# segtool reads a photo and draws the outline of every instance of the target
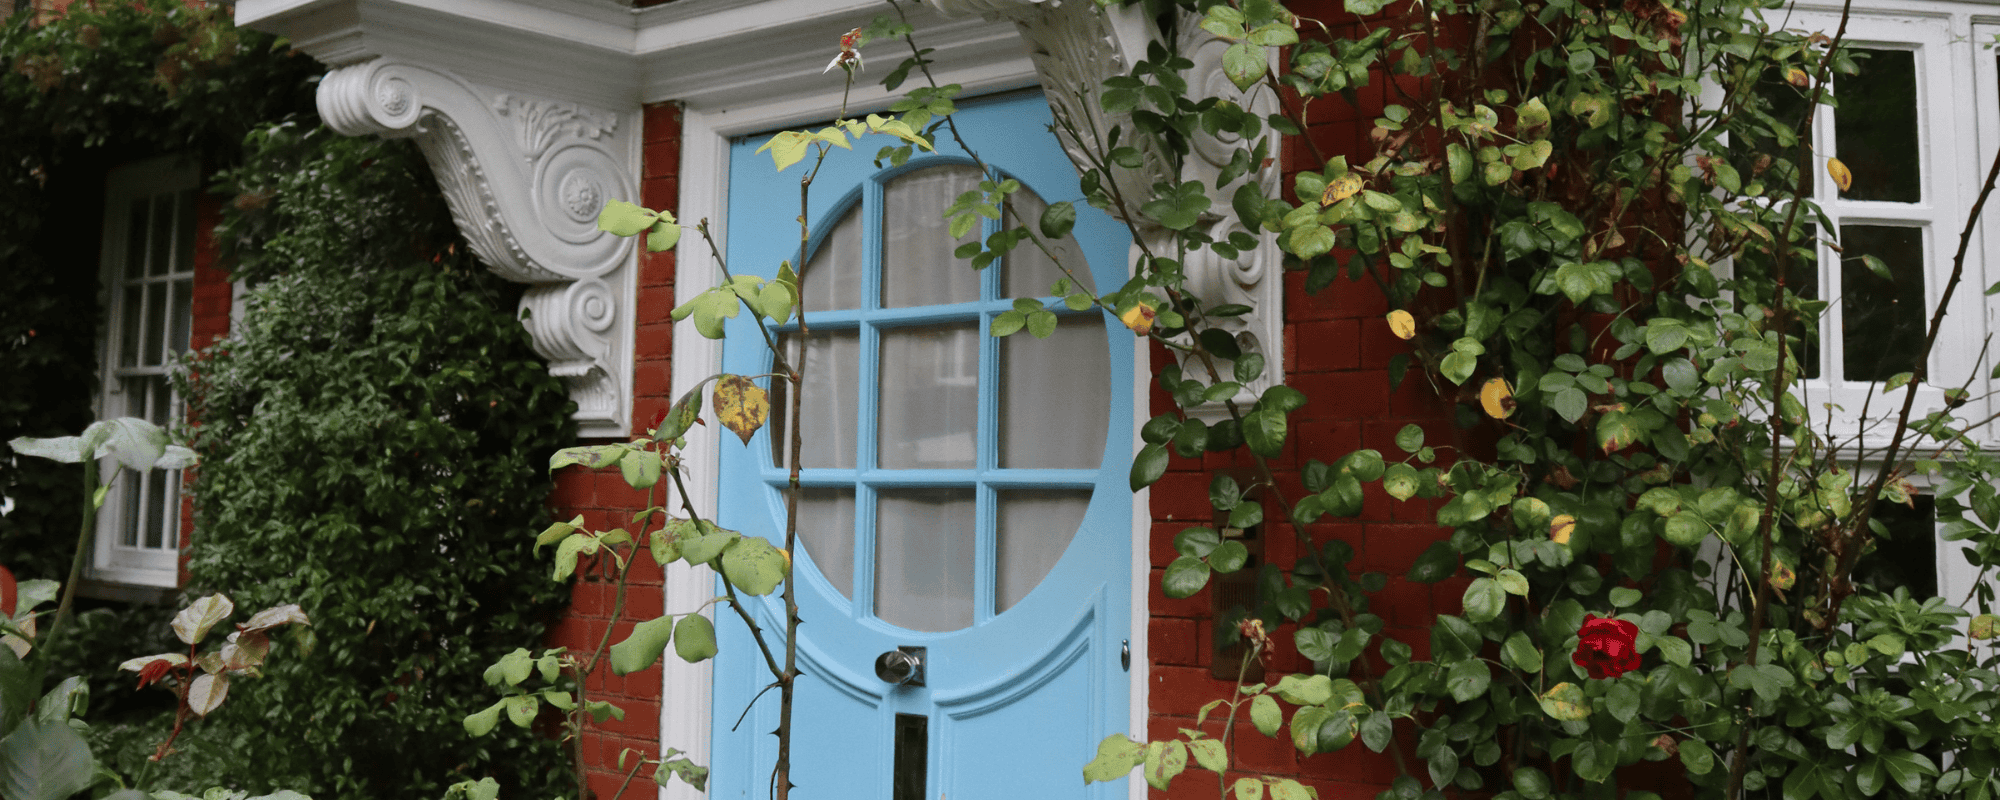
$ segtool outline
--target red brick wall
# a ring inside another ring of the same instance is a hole
[[[228,267],[220,262],[218,246],[214,233],[221,218],[222,197],[205,193],[198,195],[196,210],[193,289],[192,302],[191,349],[198,351],[208,347],[228,334],[233,296]],[[184,586],[188,581],[187,562],[194,526],[192,497],[183,491],[180,514],[180,566],[176,584]],[[193,486],[194,469],[183,471],[184,487]]]
[[[1402,457],[1393,437],[1406,423],[1423,425],[1432,443],[1452,440],[1450,402],[1438,399],[1415,371],[1392,393],[1386,366],[1391,356],[1408,348],[1391,334],[1384,318],[1388,302],[1373,284],[1338,280],[1315,296],[1304,293],[1302,272],[1286,273],[1284,380],[1311,399],[1290,417],[1293,435],[1284,454],[1270,463],[1287,499],[1302,498],[1301,471],[1308,458],[1330,463],[1352,450],[1372,447],[1391,459]],[[1172,538],[1187,526],[1212,524],[1207,488],[1213,469],[1250,468],[1250,461],[1209,456],[1200,461],[1173,457],[1167,473],[1151,491],[1151,579],[1149,597],[1150,708],[1149,740],[1176,739],[1206,702],[1231,696],[1233,680],[1213,678],[1215,583],[1190,598],[1169,600],[1159,588],[1163,569],[1176,557]],[[1369,485],[1362,515],[1351,519],[1324,519],[1307,530],[1316,546],[1338,539],[1354,547],[1353,572],[1381,571],[1389,575],[1385,590],[1372,596],[1371,611],[1386,619],[1385,633],[1411,645],[1419,659],[1427,657],[1429,628],[1435,613],[1456,613],[1464,583],[1414,584],[1400,577],[1412,559],[1444,532],[1429,522],[1432,507],[1423,500],[1398,502]],[[1358,740],[1339,752],[1301,758],[1283,731],[1278,739],[1264,737],[1239,713],[1234,736],[1234,763],[1245,771],[1297,778],[1317,789],[1322,800],[1370,800],[1397,775],[1391,756],[1368,751]],[[1312,149],[1325,159],[1343,155],[1357,166],[1374,156],[1368,133],[1383,105],[1382,75],[1356,91],[1356,106],[1337,96],[1315,99],[1306,120],[1312,146],[1294,136],[1283,150],[1286,192],[1297,170],[1321,168]],[[1251,549],[1281,567],[1291,567],[1300,548],[1285,509],[1267,501],[1266,524]],[[1272,633],[1277,649],[1266,673],[1271,677],[1312,668],[1292,647],[1295,623]],[[1357,25],[1335,2],[1294,4],[1296,12],[1335,24]],[[1214,784],[1184,776],[1169,793],[1149,789],[1152,798],[1212,797]],[[1154,386],[1150,414],[1173,413],[1172,400]],[[1204,730],[1219,738],[1227,709],[1212,714]],[[1153,359],[1156,369],[1172,362],[1158,347]],[[1366,658],[1380,669],[1380,658],[1372,647]],[[1234,677],[1234,655],[1221,671]]]
[[[631,748],[653,759],[659,755],[662,671],[657,665],[641,672],[616,677],[604,666],[590,676],[588,685],[593,698],[612,702],[624,708],[626,718],[591,727],[584,738],[591,788],[601,798],[611,798],[624,778],[617,761],[621,752]],[[670,312],[674,304],[674,254],[642,253],[638,279],[632,434],[640,434],[670,403]],[[591,529],[629,527],[631,513],[649,505],[643,495],[627,487],[617,471],[590,471],[572,466],[557,474],[552,503],[559,519],[582,514]],[[583,651],[594,649],[602,639],[615,602],[615,570],[608,558],[583,570],[573,588],[571,608],[548,635],[548,644]],[[645,107],[641,203],[652,209],[673,209],[676,204],[681,125],[677,108],[667,103]],[[612,639],[615,643],[629,633],[634,620],[652,619],[663,613],[663,572],[643,550],[628,576],[626,608]],[[654,792],[648,768],[628,788],[625,798],[647,797]]]

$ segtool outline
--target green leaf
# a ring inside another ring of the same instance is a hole
[[[1145,762],[1147,745],[1132,740],[1123,734],[1112,734],[1100,742],[1096,756],[1083,767],[1083,776],[1086,783],[1113,781],[1129,773],[1134,766]]]
[[[1207,583],[1210,573],[1210,566],[1201,559],[1188,556],[1180,556],[1168,565],[1162,576],[1162,588],[1167,597],[1178,599],[1188,597],[1200,591]]]
[[[1147,444],[1141,448],[1134,458],[1129,477],[1130,488],[1135,491],[1150,485],[1157,481],[1164,475],[1169,459],[1167,448],[1160,444]]]
[[[1186,743],[1195,762],[1201,768],[1218,773],[1226,772],[1228,761],[1227,749],[1222,742],[1212,739],[1194,739]]]
[[[1459,556],[1456,550],[1446,541],[1435,541],[1414,561],[1406,574],[1408,580],[1420,583],[1435,583],[1449,577],[1458,570]]]
[[[1228,79],[1240,90],[1247,90],[1263,78],[1268,67],[1264,46],[1249,42],[1236,42],[1226,50],[1223,57],[1223,70]]]
[[[674,621],[669,615],[636,624],[628,638],[610,647],[610,661],[613,672],[620,675],[630,674],[648,668],[658,660],[672,637]]]
[[[654,225],[659,215],[633,203],[614,198],[606,200],[600,211],[597,224],[599,229],[621,237],[634,236]]]
[[[92,782],[97,765],[85,741],[67,722],[50,722],[29,718],[0,742],[0,793],[11,800],[64,800],[88,787]]]
[[[539,698],[534,695],[514,695],[502,699],[501,704],[503,710],[508,719],[519,727],[526,728],[530,726],[539,712]]]
[[[1188,759],[1185,745],[1178,740],[1150,742],[1147,746],[1144,768],[1145,778],[1148,784],[1158,790],[1165,791],[1172,779],[1185,770]]]
[[[1464,659],[1452,663],[1446,674],[1446,688],[1454,698],[1460,702],[1467,702],[1486,693],[1491,681],[1491,672],[1486,662],[1480,659]]]
[[[1716,761],[1715,753],[1705,742],[1696,738],[1689,738],[1679,742],[1679,759],[1691,774],[1700,775],[1706,774],[1714,768]]]
[[[620,459],[618,463],[623,478],[628,485],[637,490],[649,489],[657,483],[663,472],[663,461],[659,453],[648,451],[634,451]]]
[[[713,624],[706,618],[698,614],[688,614],[675,625],[672,643],[677,655],[688,663],[695,663],[712,657],[718,652]]]
[[[1268,695],[1260,694],[1251,700],[1250,715],[1252,722],[1263,735],[1275,737],[1281,729],[1283,724],[1282,712],[1275,699]]]
[[[496,702],[484,710],[465,717],[463,721],[463,725],[468,734],[474,737],[484,736],[497,726],[503,703]]]
[[[1486,622],[1498,618],[1505,607],[1506,592],[1492,578],[1479,578],[1471,582],[1463,595],[1463,605],[1467,620],[1476,623]]]
[[[1382,480],[1382,486],[1385,492],[1397,500],[1408,500],[1420,491],[1419,472],[1408,464],[1398,462],[1388,465]]]
[[[1059,239],[1069,234],[1074,227],[1077,215],[1072,203],[1065,201],[1050,204],[1044,209],[1039,219],[1039,228],[1043,236],[1052,239]]]
[[[1244,439],[1252,451],[1267,458],[1280,456],[1286,436],[1287,421],[1284,413],[1275,409],[1261,409],[1244,416],[1243,427]]]
[[[680,239],[682,234],[682,226],[663,220],[654,224],[648,232],[645,245],[648,252],[663,252],[673,249]]]
[[[1517,669],[1530,673],[1540,672],[1543,667],[1543,654],[1532,642],[1524,631],[1515,630],[1504,642],[1502,651],[1507,660]]]
[[[787,562],[783,554],[766,540],[758,537],[743,537],[737,539],[722,552],[720,567],[726,579],[739,590],[753,596],[766,595],[775,590],[785,577]]]
[[[1423,447],[1425,433],[1419,425],[1413,423],[1405,425],[1397,434],[1395,440],[1397,447],[1407,453],[1413,454]]]

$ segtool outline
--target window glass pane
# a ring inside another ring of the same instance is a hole
[[[978,414],[979,335],[975,326],[965,325],[883,330],[881,337],[879,439],[879,467],[894,469],[948,469],[973,467]]]
[[[137,547],[140,540],[140,523],[141,519],[143,484],[137,481],[131,481],[126,483],[122,491],[122,511],[120,518],[123,523],[120,527],[117,540],[119,544],[128,547]]]
[[[1912,596],[1920,599],[1935,596],[1937,591],[1937,543],[1933,499],[1928,496],[1913,497],[1911,507],[1887,501],[1877,502],[1873,518],[1882,522],[1888,531],[1887,536],[1878,538],[1872,551],[1857,566],[1854,582],[1890,593],[1897,587],[1907,587]]]
[[[134,200],[130,205],[126,231],[125,254],[125,277],[129,279],[144,277],[145,272],[145,246],[149,227],[147,223],[148,215],[148,203],[144,200]]]
[[[148,231],[149,246],[147,274],[152,276],[165,275],[170,266],[171,242],[174,227],[174,199],[172,195],[158,195],[153,198],[151,224]]]
[[[1090,499],[1090,491],[1043,491],[1039,492],[1007,492],[1000,495],[997,521],[996,612],[1004,612],[1026,597],[1054,567],[1080,526]]]
[[[1049,339],[1036,339],[1023,333],[1003,338],[999,343],[1003,373],[999,411],[999,465],[1004,468],[1049,468],[1094,469],[1100,465],[1105,444],[1110,385],[1104,378],[1110,370],[1105,326],[1099,313],[1062,317],[1055,332]]]
[[[1859,225],[1842,225],[1841,230],[1841,306],[1843,314],[1843,378],[1852,381],[1884,381],[1896,374],[1913,370],[1923,345],[1926,318],[1925,313],[1923,230],[1919,228]],[[1891,278],[1885,280],[1867,267],[1863,256],[1876,256],[1886,267]]]
[[[150,470],[145,473],[146,493],[146,503],[144,523],[145,534],[142,546],[149,549],[160,549],[164,540],[164,534],[167,493],[166,470]]]
[[[1921,172],[1915,53],[1907,50],[1876,50],[1856,48],[1860,74],[1836,78],[1837,111],[1834,118],[1837,155],[1853,174],[1853,186],[1840,194],[1843,199],[1906,202],[1921,201]]]
[[[852,597],[853,584],[855,503],[853,490],[844,488],[804,488],[801,493],[798,515],[799,537],[812,562],[823,576],[845,597]]]
[[[850,468],[855,467],[859,356],[859,332],[849,330],[814,334],[806,352],[804,402],[800,409],[803,446],[801,465],[810,468]],[[770,426],[773,462],[780,466],[788,465],[790,436],[786,426],[789,383],[775,379],[771,382],[772,404]],[[786,354],[792,353],[798,333],[780,335],[780,345]]]
[[[801,277],[804,281],[805,307],[809,311],[852,309],[859,307],[864,269],[861,243],[862,217],[858,208],[847,212],[826,235],[808,261],[807,274]]]
[[[941,214],[961,193],[977,189],[981,176],[976,167],[965,165],[947,165],[916,170],[891,180],[884,188],[882,302],[885,307],[906,307],[976,301],[980,296],[979,275],[966,260],[957,259],[952,251],[960,244],[975,240],[980,234],[977,227],[956,241],[948,237],[948,223]]]
[[[885,490],[879,495],[876,550],[875,598],[876,616],[891,624],[915,631],[944,632],[969,627],[973,619],[973,566],[975,503],[972,489],[926,489],[922,490]]]
[[[148,283],[145,288],[145,315],[142,326],[141,361],[142,366],[159,366],[162,362],[162,337],[167,323],[165,316],[168,286],[157,283]]]
[[[1030,240],[1023,240],[1004,258],[1003,291],[1007,297],[1046,296],[1055,281],[1065,276],[1054,261]],[[1071,273],[1077,283],[1072,289],[1095,294],[1094,284],[1079,246],[1071,235],[1058,240],[1044,240],[1050,250]],[[1033,191],[1024,188],[1009,199],[1008,225],[1024,225],[1039,234],[1039,220],[1047,205]]]
[[[122,367],[136,366],[140,347],[140,331],[144,325],[141,285],[130,285],[123,290],[119,308],[122,318],[119,323],[121,328],[118,364]]]
[[[173,281],[171,302],[168,309],[170,329],[168,333],[168,347],[175,353],[184,353],[190,348],[190,333],[192,318],[191,304],[192,280],[187,279]]]

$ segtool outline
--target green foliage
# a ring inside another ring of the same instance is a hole
[[[291,53],[268,35],[234,29],[223,6],[194,7],[179,0],[161,2],[78,4],[46,25],[31,26],[32,13],[13,13],[0,22],[0,149],[9,156],[0,160],[0,277],[11,290],[0,309],[0,385],[0,440],[76,432],[91,421],[96,382],[98,310],[97,264],[104,171],[111,166],[163,153],[185,153],[213,167],[236,162],[242,136],[253,122],[312,107],[312,80],[323,71],[308,57]],[[62,578],[81,503],[78,468],[0,456],[0,495],[11,499],[15,508],[0,519],[0,549],[8,567],[24,577]]]
[[[233,242],[238,275],[256,284],[246,321],[226,342],[201,354],[188,395],[203,423],[194,444],[205,460],[194,489],[199,531],[190,566],[192,586],[227,588],[247,607],[294,601],[310,613],[323,646],[310,657],[277,661],[256,688],[211,716],[207,734],[261,754],[232,763],[229,777],[248,789],[285,785],[322,797],[436,797],[456,770],[473,768],[530,797],[550,793],[558,743],[517,728],[478,742],[460,735],[463,710],[492,702],[480,672],[501,654],[535,644],[565,594],[532,559],[533,532],[551,484],[537,464],[573,435],[565,391],[534,355],[513,310],[518,291],[478,266],[464,249],[419,155],[406,143],[348,139],[301,121],[258,129],[246,141],[247,163],[224,176],[233,199],[220,236]]]
[[[1446,437],[1406,428],[1395,453],[1302,452],[1287,415],[1310,398],[1280,387],[1204,426],[1185,409],[1238,396],[1234,339],[1211,323],[1225,309],[1204,304],[1182,261],[1214,243],[1198,222],[1240,171],[1205,185],[1165,179],[1140,196],[1116,174],[1158,157],[1177,167],[1199,133],[1236,135],[1229,163],[1263,163],[1265,130],[1297,133],[1304,120],[1189,97],[1186,56],[1161,45],[1097,93],[1112,128],[1059,111],[1057,123],[1086,149],[1085,200],[1181,233],[1146,239],[1130,285],[1097,301],[1113,309],[1157,308],[1126,323],[1184,356],[1158,383],[1184,411],[1148,421],[1130,473],[1134,490],[1160,480],[1171,451],[1238,466],[1210,484],[1216,518],[1254,526],[1265,504],[1288,510],[1300,558],[1260,569],[1256,599],[1237,633],[1252,659],[1276,646],[1263,631],[1290,624],[1313,672],[1242,687],[1211,705],[1308,755],[1351,745],[1394,749],[1404,772],[1381,800],[1434,800],[1459,792],[1516,800],[1612,796],[1619,767],[1679,757],[1693,796],[1844,800],[2000,793],[1999,656],[1979,641],[1995,634],[1991,569],[2000,566],[2000,462],[1965,432],[1984,421],[1954,413],[1964,394],[1900,419],[1892,411],[1928,378],[1920,370],[1885,381],[1864,432],[1837,429],[1799,386],[1799,359],[1827,302],[1799,298],[1797,286],[1818,268],[1814,235],[1833,232],[1808,191],[1820,162],[1843,191],[1854,173],[1811,147],[1780,107],[1835,101],[1823,90],[1857,63],[1838,41],[1765,23],[1778,2],[1738,0],[1616,4],[1346,0],[1345,11],[1373,19],[1351,28],[1302,19],[1275,0],[1177,4],[1186,21],[1230,43],[1220,66],[1238,88],[1277,83],[1301,103],[1358,103],[1354,89],[1379,83],[1386,98],[1365,154],[1313,155],[1286,192],[1236,188],[1229,208],[1244,225],[1276,240],[1310,292],[1386,292],[1391,333],[1412,343],[1407,363],[1455,409],[1459,430]],[[1368,608],[1385,577],[1350,574],[1348,544],[1314,540],[1314,522],[1360,515],[1368,483],[1398,502],[1427,498],[1445,535],[1405,566],[1411,582],[1461,581],[1462,614],[1437,616],[1423,661]],[[1909,500],[1928,481],[1947,539],[1965,542],[1981,579],[1969,598],[1917,597],[1864,585],[1864,565],[1893,545],[1873,509]],[[1206,742],[1199,727],[1143,745],[1113,735],[1083,770],[1087,782],[1140,773],[1163,790]],[[1167,597],[1188,597],[1238,563],[1215,530],[1184,530],[1161,580]],[[1225,782],[1226,754],[1214,766],[1217,793],[1252,799],[1294,792],[1269,779]],[[1287,64],[1267,70],[1268,48],[1283,46]]]

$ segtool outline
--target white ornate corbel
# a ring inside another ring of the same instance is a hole
[[[1281,180],[1275,143],[1266,165],[1220,188],[1215,183],[1240,142],[1235,136],[1215,137],[1199,132],[1176,175],[1168,155],[1128,137],[1141,147],[1142,161],[1136,169],[1113,168],[1111,177],[1125,197],[1149,197],[1153,185],[1166,180],[1203,182],[1212,204],[1197,224],[1214,239],[1227,240],[1232,232],[1250,232],[1258,243],[1229,260],[1207,248],[1188,253],[1183,262],[1190,290],[1208,304],[1240,304],[1253,309],[1247,314],[1212,321],[1234,335],[1241,349],[1266,356],[1265,372],[1238,395],[1238,402],[1249,402],[1283,380],[1282,257],[1275,234],[1245,230],[1231,210],[1233,192],[1246,181],[1257,181],[1269,196],[1275,196]],[[1083,137],[1101,142],[1114,125],[1132,130],[1128,116],[1105,111],[1099,101],[1102,83],[1108,77],[1126,74],[1161,34],[1158,27],[1135,7],[1103,8],[1086,0],[928,0],[947,16],[975,15],[1013,21],[1027,42],[1052,113],[1076,126]],[[1240,105],[1263,117],[1280,109],[1275,94],[1263,83],[1242,92],[1226,77],[1221,60],[1230,43],[1198,28],[1199,16],[1185,13],[1178,23],[1178,51],[1195,63],[1185,74],[1194,100],[1213,97]],[[1135,264],[1144,247],[1171,241],[1173,233],[1142,215],[1129,221],[1138,233],[1131,256]],[[1065,135],[1062,146],[1080,171],[1092,162],[1082,145]],[[1213,419],[1227,414],[1219,401],[1193,409],[1197,415]]]
[[[626,157],[633,125],[616,113],[519,93],[486,91],[444,70],[379,57],[335,68],[321,82],[317,98],[322,118],[340,134],[415,138],[443,189],[455,220],[481,262],[508,280],[530,284],[519,305],[535,347],[569,388],[583,436],[623,436],[629,427],[630,308],[623,269],[632,260],[634,241],[597,230],[596,217],[606,199],[637,199]]]

